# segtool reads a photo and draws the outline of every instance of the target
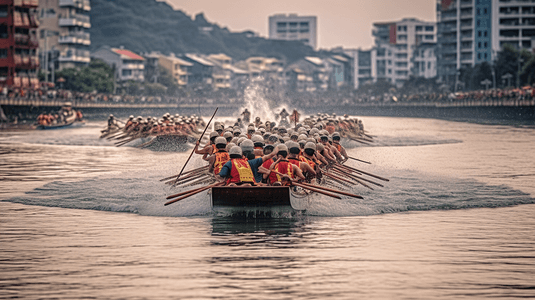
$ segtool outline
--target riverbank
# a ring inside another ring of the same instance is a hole
[[[326,103],[320,106],[309,106],[296,108],[306,114],[314,114],[319,111],[328,113],[347,114],[366,116],[408,117],[446,119],[452,120],[459,119],[469,121],[498,119],[503,120],[512,120],[535,121],[535,100],[492,100],[461,100],[449,102],[362,102],[349,105],[330,105]],[[71,101],[74,108],[81,109],[84,115],[127,114],[135,114],[139,112],[176,112],[208,114],[218,106],[220,115],[234,115],[243,107],[244,103],[220,103],[213,101],[215,103],[193,104],[159,103],[118,103],[84,102]],[[7,116],[16,116],[20,119],[34,119],[38,114],[59,109],[66,102],[62,100],[48,101],[24,99],[0,99],[0,105]]]

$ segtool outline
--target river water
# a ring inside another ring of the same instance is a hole
[[[391,179],[373,190],[358,185],[351,190],[363,196],[363,200],[344,197],[340,200],[316,196],[310,202],[305,214],[279,214],[269,219],[240,218],[211,212],[209,196],[204,193],[165,207],[166,195],[178,192],[161,183],[159,179],[178,173],[190,152],[161,152],[131,147],[114,148],[111,142],[97,138],[106,121],[90,121],[85,126],[60,130],[0,133],[0,298],[41,299],[379,299],[444,299],[535,298],[535,126],[486,125],[428,119],[363,117],[364,123],[377,140],[373,146],[346,143],[350,155],[374,163],[369,165],[348,160],[349,165]],[[203,165],[196,157],[187,169]]]

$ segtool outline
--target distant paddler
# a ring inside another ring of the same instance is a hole
[[[242,120],[244,121],[242,122],[249,123],[250,121],[250,116],[251,116],[250,112],[246,109],[240,114],[243,116]]]

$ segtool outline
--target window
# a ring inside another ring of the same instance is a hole
[[[423,26],[416,26],[416,31],[422,31],[423,30]]]
[[[287,24],[286,22],[277,22],[277,27],[280,28],[286,28]]]
[[[484,37],[487,37],[487,31],[484,31]]]
[[[478,48],[481,48],[481,42],[478,42]]]
[[[427,64],[427,69],[431,69],[432,64],[433,63],[429,62]]]
[[[486,42],[484,42],[484,48],[487,48],[488,47],[488,43]]]
[[[479,61],[481,58],[481,53],[478,53],[477,57]]]
[[[309,23],[307,22],[300,22],[300,26],[303,27],[308,27],[309,25]]]
[[[481,37],[482,36],[482,32],[480,31],[478,31],[478,37]]]
[[[430,40],[432,40],[434,36],[432,35],[425,35],[425,39]]]
[[[406,41],[407,39],[407,35],[399,35],[398,38],[400,41]]]
[[[434,29],[434,27],[432,26],[426,26],[425,29],[427,31],[433,31]]]
[[[8,49],[0,49],[0,58],[7,58],[8,53]]]
[[[488,56],[487,53],[484,53],[484,57],[486,60]]]
[[[127,69],[123,69],[122,72],[122,76],[126,77],[127,76],[131,76],[132,74],[132,70]]]
[[[488,10],[487,12],[487,8],[484,8],[483,10],[483,14],[487,14]]]
[[[8,17],[8,10],[7,5],[3,5],[1,6],[0,7],[0,18],[4,18]]]

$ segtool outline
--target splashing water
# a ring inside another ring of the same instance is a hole
[[[262,85],[257,82],[251,82],[247,87],[244,92],[244,101],[245,103],[243,108],[248,110],[251,114],[251,122],[253,122],[256,117],[260,117],[262,122],[268,121],[277,121],[277,115],[283,108],[289,111],[287,104],[283,103],[276,103],[272,100],[266,99],[264,91],[267,87]],[[238,112],[241,114],[242,110]]]

